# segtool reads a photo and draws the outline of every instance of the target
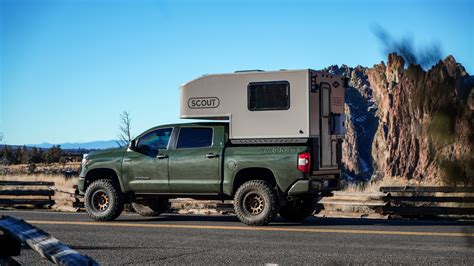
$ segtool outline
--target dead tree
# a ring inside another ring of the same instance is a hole
[[[128,145],[128,144],[132,139],[133,138],[131,132],[131,120],[130,113],[127,111],[123,111],[120,116],[120,123],[117,144],[122,147]]]

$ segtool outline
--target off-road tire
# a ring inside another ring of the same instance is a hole
[[[234,210],[241,222],[251,226],[258,226],[265,225],[272,221],[278,212],[279,204],[276,192],[268,182],[261,180],[251,180],[241,185],[237,190],[234,197]],[[252,197],[257,199],[253,201],[263,203],[263,205],[260,212],[252,214],[249,209],[253,207],[248,205],[252,203]]]
[[[135,202],[131,204],[134,211],[138,214],[145,217],[151,217],[158,216],[170,208],[170,204],[168,199],[157,199],[159,200],[154,200],[143,204],[139,203],[135,203]]]
[[[279,215],[286,220],[293,222],[300,222],[315,212],[315,208],[314,199],[310,198],[306,199],[297,199],[292,202],[288,202],[287,205],[281,207],[279,211]]]
[[[95,181],[89,185],[85,193],[85,207],[88,214],[91,218],[97,221],[111,221],[116,219],[122,212],[124,208],[124,197],[118,185],[111,180],[104,179],[100,179]],[[108,200],[108,204],[104,210],[100,210],[97,204],[97,199],[98,193],[104,193]]]

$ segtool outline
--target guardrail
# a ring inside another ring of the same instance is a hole
[[[0,236],[0,243],[2,248],[0,251],[0,261],[1,265],[20,265],[11,257],[20,255],[21,251],[21,244],[26,245],[35,251],[42,257],[56,264],[65,265],[87,265],[94,266],[99,264],[90,257],[83,255],[72,249],[47,233],[46,232],[31,225],[22,220],[7,216],[3,216],[0,220],[0,231],[4,232]]]
[[[409,217],[439,216],[448,217],[468,217],[474,215],[474,187],[381,187],[380,191],[388,194],[384,199],[389,205],[378,210],[380,213],[390,215],[397,215]]]
[[[9,196],[8,198],[0,197],[0,205],[32,205],[36,207],[52,206],[54,203],[52,197],[55,193],[49,189],[50,186],[54,186],[54,182],[34,181],[0,181],[0,196]],[[13,188],[6,189],[5,186],[15,187]],[[30,187],[38,187],[32,190]]]
[[[388,187],[380,187],[380,191],[385,193],[396,192],[413,192],[430,193],[434,193],[438,192],[443,193],[474,193],[474,187],[441,187],[429,186],[413,187],[409,186],[397,187],[390,187],[386,186]]]
[[[55,182],[35,181],[0,181],[0,206],[33,206],[36,208],[48,207],[54,209],[65,211],[78,211],[83,205],[82,197],[79,196],[76,188],[70,188],[55,186]]]
[[[331,197],[324,197],[319,201],[323,216],[356,217],[364,217],[371,216],[375,218],[386,218],[397,216],[411,218],[433,217],[456,218],[474,218],[474,187],[381,187],[379,192],[372,193],[360,192],[351,192],[335,191]]]

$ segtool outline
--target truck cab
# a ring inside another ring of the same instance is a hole
[[[124,154],[122,164],[122,178],[127,187],[123,188],[126,191],[132,191],[137,194],[146,193],[181,193],[212,194],[217,195],[220,191],[220,163],[226,142],[225,135],[227,123],[202,123],[200,124],[187,124],[162,126],[150,129],[139,136],[133,141]]]

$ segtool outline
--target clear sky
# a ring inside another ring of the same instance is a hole
[[[372,32],[373,25],[379,24],[395,37],[412,36],[416,45],[423,46],[435,42],[441,45],[443,56],[451,54],[464,65],[469,73],[474,73],[474,1],[465,0],[427,1],[256,1],[166,1],[138,0],[132,1],[80,0],[0,0],[0,129],[7,144],[77,142],[116,139],[120,112],[127,109],[131,114],[133,131],[136,135],[150,127],[164,123],[179,122],[179,85],[203,74],[229,72],[246,69],[262,69],[266,70],[311,68],[318,69],[334,64],[361,65],[371,66],[385,59],[381,45]]]

